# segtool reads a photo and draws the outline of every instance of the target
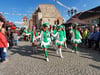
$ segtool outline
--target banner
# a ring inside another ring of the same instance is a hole
[[[69,7],[68,7],[57,0],[53,0],[56,2],[60,5],[68,9],[72,9]]]

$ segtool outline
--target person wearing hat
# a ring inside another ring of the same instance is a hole
[[[33,49],[33,53],[37,53],[38,52],[37,49],[37,39],[38,35],[36,30],[36,26],[33,25],[32,27],[31,36],[31,40]]]
[[[56,42],[56,37],[51,36],[52,43],[53,49],[54,47],[56,51],[56,45],[55,40]],[[57,32],[56,25],[53,25],[53,30],[52,34],[55,35]]]
[[[66,34],[65,27],[66,26],[62,25],[62,29],[64,37],[64,45],[66,49],[67,47],[67,46],[66,39],[67,41]]]
[[[82,37],[80,33],[77,29],[78,28],[78,24],[76,23],[73,24],[73,28],[74,29],[70,30],[70,32],[72,35],[71,41],[73,45],[72,49],[72,53],[73,52],[79,53],[77,51],[78,44],[82,42],[82,40],[81,42]],[[75,51],[74,52],[74,50],[75,50]]]
[[[62,37],[64,37],[62,29],[62,27],[63,26],[59,25],[57,27],[57,33],[54,35],[52,34],[53,37],[56,37],[56,46],[57,44],[58,48],[56,51],[57,55],[59,51],[60,54],[60,57],[63,58],[62,53],[62,49],[61,49],[64,44],[64,38]]]
[[[45,54],[46,60],[48,63],[49,61],[47,52],[47,48],[50,46],[51,39],[50,38],[50,34],[48,30],[49,26],[49,23],[44,23],[43,25],[43,29],[40,34],[41,35],[36,38],[39,39],[40,37],[40,45],[43,49]]]

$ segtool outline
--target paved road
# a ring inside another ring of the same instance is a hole
[[[52,48],[48,50],[48,53],[50,62],[46,62],[44,56],[44,54],[40,48],[39,49],[38,48],[39,52],[37,55],[32,53],[31,43],[30,42],[26,42],[23,41],[19,42],[19,46],[15,47],[12,48],[14,49],[9,50],[9,62],[4,64],[0,63],[0,75],[100,75],[100,55],[97,51],[85,49],[83,48],[79,48],[79,50],[80,54],[71,53],[70,45],[69,47],[66,51],[66,49],[63,49],[63,53],[64,59],[62,59],[58,56],[57,56],[55,51]]]

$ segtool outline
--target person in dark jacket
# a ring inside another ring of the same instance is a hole
[[[95,50],[98,49],[99,49],[99,28],[97,28],[99,27],[95,28],[95,33],[93,35],[93,39],[95,43]]]
[[[90,30],[88,34],[88,47],[91,48],[93,42],[93,38],[94,30]]]

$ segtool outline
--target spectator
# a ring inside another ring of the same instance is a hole
[[[88,36],[88,43],[90,49],[93,41],[93,36],[94,30],[93,29],[89,31]]]
[[[83,34],[82,33],[83,41],[84,46],[86,46],[87,42],[88,30],[89,29],[85,28]]]
[[[7,49],[5,46],[4,50],[6,57],[6,63],[8,60],[7,56],[8,57],[7,51],[9,46],[8,40],[7,43]],[[1,31],[5,36],[7,41],[6,31],[4,27],[3,29],[2,27]]]
[[[100,27],[99,29],[99,53],[100,51]]]
[[[11,30],[10,33],[9,39],[10,43],[10,49],[14,44],[14,39],[13,32],[15,31]]]
[[[5,62],[8,62],[6,61],[6,53],[5,53],[6,52],[6,49],[5,48],[7,48],[7,41],[5,36],[4,33],[1,33],[4,32],[4,29],[3,30],[1,29],[1,31],[0,31],[0,58],[1,58],[1,62],[5,63]],[[1,31],[3,31],[1,32]]]
[[[99,27],[95,28],[95,33],[93,35],[93,39],[95,43],[95,50],[98,49],[99,49],[99,28],[97,28]]]

